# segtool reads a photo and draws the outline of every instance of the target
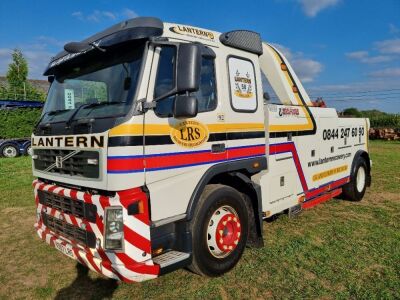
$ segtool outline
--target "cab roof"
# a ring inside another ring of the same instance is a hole
[[[222,33],[185,25],[174,24],[170,23],[163,23],[160,19],[153,17],[138,17],[121,22],[89,37],[79,43],[88,44],[88,48],[80,52],[67,52],[66,50],[59,52],[56,56],[52,58],[43,75],[50,75],[54,73],[54,69],[59,65],[71,60],[76,57],[96,49],[110,47],[124,43],[137,40],[147,40],[163,36],[180,35],[191,37],[192,40],[202,43],[209,44],[213,42],[219,42],[226,46],[239,49],[260,55],[262,54],[262,43],[260,35],[255,32],[247,30],[238,30]]]

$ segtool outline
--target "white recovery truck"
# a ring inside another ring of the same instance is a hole
[[[42,116],[32,137],[34,185],[37,214],[36,230],[40,238],[60,251],[91,269],[108,277],[130,282],[151,279],[184,266],[202,275],[217,276],[233,268],[240,258],[246,245],[258,247],[263,245],[262,220],[283,212],[292,215],[339,195],[354,201],[361,200],[371,180],[368,147],[368,119],[339,118],[335,109],[314,106],[286,58],[273,46],[262,41],[259,34],[245,30],[221,33],[184,25],[164,23],[158,19],[140,17],[120,23],[83,41],[65,44],[63,51],[53,58],[45,72],[51,84]],[[280,103],[271,103],[272,98],[278,99]]]

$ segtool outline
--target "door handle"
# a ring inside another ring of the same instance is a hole
[[[213,144],[211,147],[211,152],[214,153],[221,153],[226,151],[225,143],[222,143],[218,144]]]

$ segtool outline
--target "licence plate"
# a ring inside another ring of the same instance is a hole
[[[56,241],[55,242],[55,248],[64,254],[72,258],[75,258],[75,256],[71,245],[67,244],[65,245],[60,242]]]

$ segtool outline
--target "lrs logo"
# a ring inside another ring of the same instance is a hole
[[[193,120],[187,120],[189,121],[184,121],[177,124],[171,129],[171,138],[175,144],[184,147],[188,148],[192,148],[197,147],[204,143],[208,140],[209,135],[207,127],[201,123]]]

